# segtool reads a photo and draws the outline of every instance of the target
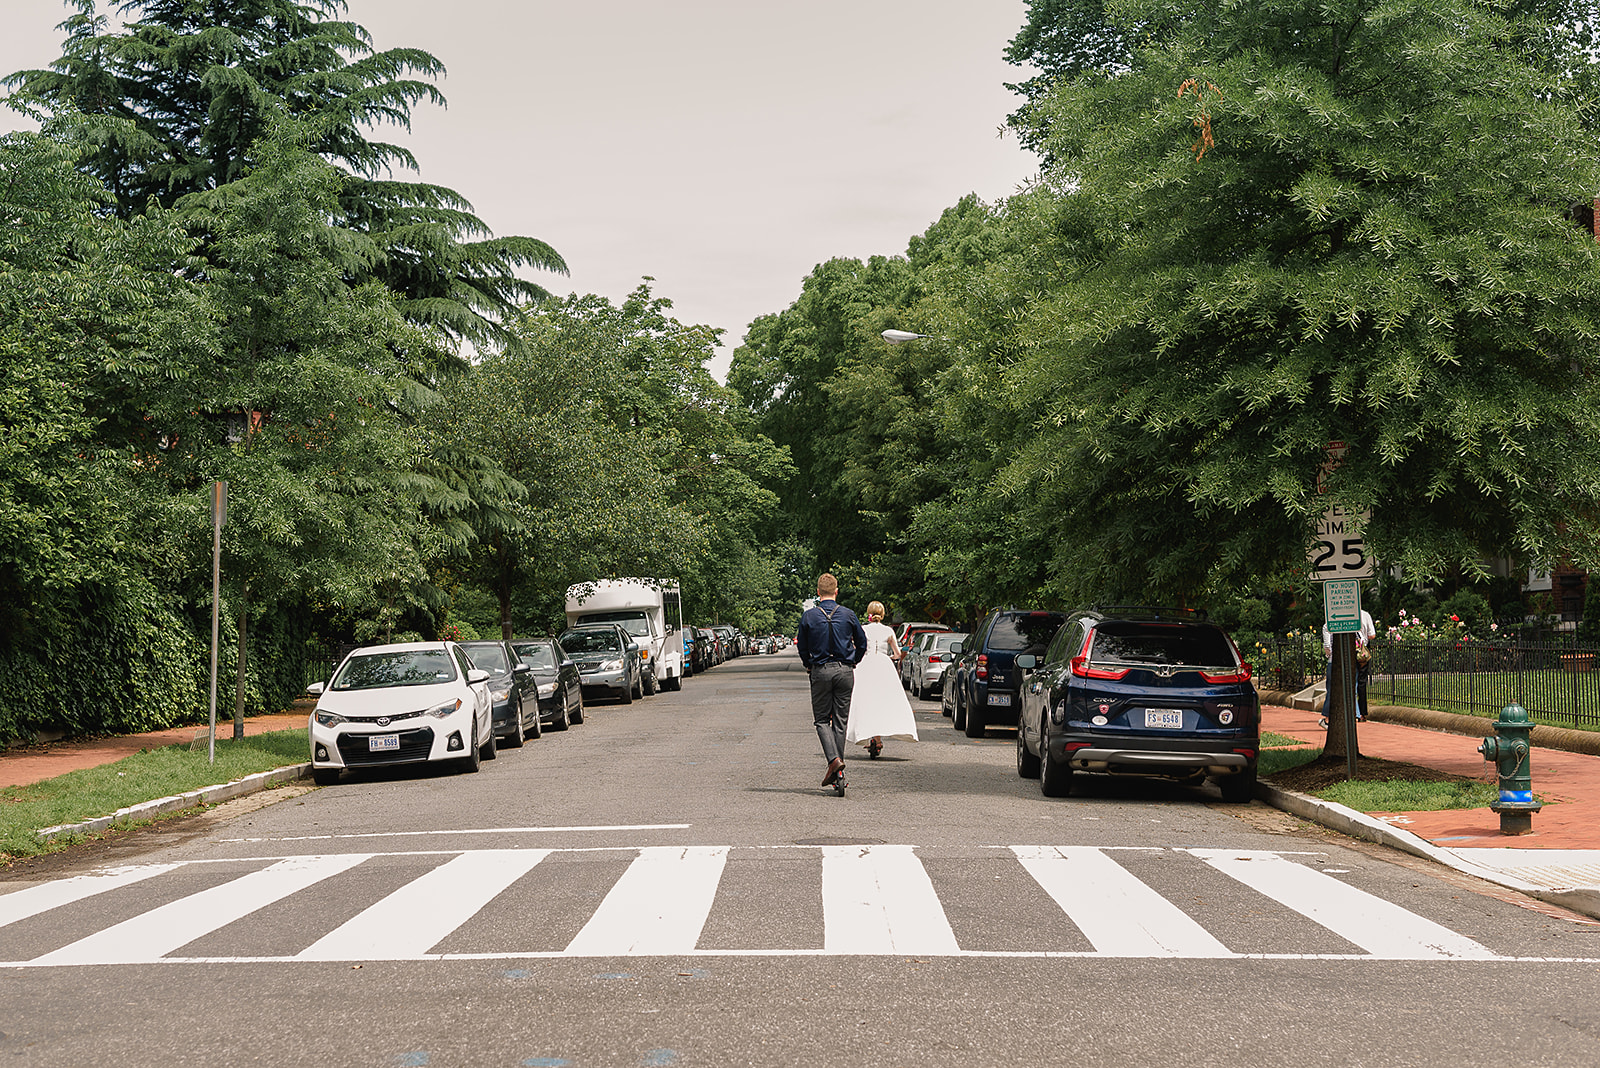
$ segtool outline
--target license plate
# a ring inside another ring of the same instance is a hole
[[[1182,729],[1184,722],[1183,711],[1179,709],[1145,709],[1145,728],[1155,728]]]
[[[400,740],[398,734],[389,734],[387,735],[377,735],[369,736],[368,743],[370,752],[397,751],[400,747]]]
[[[987,697],[987,703],[991,706],[1010,706],[1012,702],[1010,693],[1002,693],[998,694],[990,693]]]

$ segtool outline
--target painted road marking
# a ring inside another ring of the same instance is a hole
[[[825,952],[840,954],[909,954],[948,955],[960,952],[946,915],[923,865],[910,846],[823,846],[822,886]]]
[[[115,868],[34,886],[0,897],[0,928],[74,902],[142,881],[175,869],[180,864],[158,864]]]
[[[296,960],[402,960],[426,957],[427,952],[550,854],[551,850],[490,850],[465,853],[411,881],[303,950]]]
[[[1272,852],[1192,848],[1185,850],[1219,871],[1294,910],[1376,956],[1399,960],[1492,959],[1496,954],[1480,944],[1412,912],[1309,867],[1291,862]]]
[[[1234,956],[1230,950],[1174,905],[1098,848],[1018,846],[1012,848],[1022,865],[1078,927],[1096,950],[1109,956],[1128,957],[1172,956],[1205,958]]]
[[[268,867],[153,909],[40,957],[34,962],[42,966],[58,965],[154,962],[194,940],[238,920],[263,907],[364,862],[365,854],[334,856],[313,856],[281,861]]]
[[[673,830],[686,829],[693,825],[685,823],[670,824],[596,825],[534,827],[443,829],[294,836],[236,838],[220,840],[226,843],[297,842],[304,841],[349,840],[404,837],[509,834],[526,834]]]
[[[567,947],[566,956],[676,955],[693,951],[711,909],[730,847],[645,847],[608,894],[595,914]]]
[[[1147,847],[1142,850],[1191,857],[1347,940],[1359,953],[1231,953],[1215,935],[1113,858],[1129,854],[1118,847],[996,846],[997,863],[1017,862],[1080,930],[1093,949],[996,950],[958,944],[935,885],[913,845],[866,846],[783,846],[782,850],[815,849],[820,857],[820,885],[793,891],[821,898],[820,948],[727,949],[699,945],[733,849],[760,857],[779,847],[605,847],[633,858],[577,935],[562,950],[444,953],[434,948],[553,853],[594,854],[600,847],[366,853],[226,860],[263,867],[199,892],[183,896],[96,931],[93,913],[77,908],[64,921],[88,928],[67,945],[28,959],[4,960],[6,938],[35,946],[52,910],[104,894],[158,894],[162,883],[140,891],[135,884],[191,866],[204,871],[215,859],[124,867],[28,887],[0,897],[0,968],[109,964],[425,960],[525,960],[588,957],[795,957],[840,955],[1049,958],[1135,957],[1301,960],[1574,961],[1600,963],[1590,958],[1502,957],[1473,940],[1279,852]],[[434,855],[443,861],[367,907],[293,956],[182,957],[182,947],[231,923],[248,922],[262,908],[372,859]],[[107,912],[126,915],[129,909],[108,904]]]

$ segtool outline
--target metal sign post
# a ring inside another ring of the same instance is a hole
[[[1356,657],[1357,636],[1361,626],[1360,579],[1331,579],[1323,582],[1325,606],[1325,624],[1332,635],[1334,656],[1331,675],[1335,673],[1339,676],[1339,697],[1338,710],[1345,736],[1348,775],[1350,779],[1356,778],[1358,753],[1356,723],[1357,698]],[[1331,691],[1325,700],[1325,710],[1332,711]]]
[[[226,520],[227,496],[227,482],[218,481],[213,484],[212,501],[213,537],[212,609],[210,666],[208,763],[214,764],[215,760],[220,595],[220,561],[221,555],[220,534]]]

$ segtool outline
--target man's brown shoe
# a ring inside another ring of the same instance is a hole
[[[834,758],[829,764],[824,778],[821,785],[827,786],[833,783],[842,773],[844,769],[844,763],[842,758]]]

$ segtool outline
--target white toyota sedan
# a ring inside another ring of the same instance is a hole
[[[454,642],[442,641],[359,647],[344,659],[329,683],[308,687],[319,699],[308,725],[314,780],[321,785],[333,784],[343,770],[427,761],[459,761],[466,770],[477,771],[482,760],[496,758],[488,672],[474,667],[468,656]]]

